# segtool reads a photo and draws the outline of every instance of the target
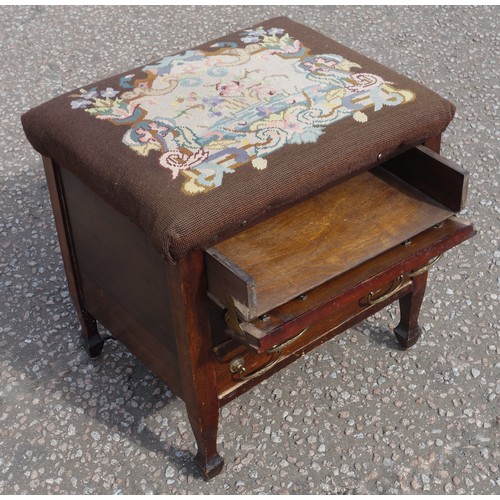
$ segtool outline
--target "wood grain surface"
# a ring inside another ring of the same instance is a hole
[[[451,216],[453,212],[397,177],[378,167],[362,173],[307,200],[216,245],[207,251],[207,260],[214,259],[219,263],[216,273],[209,273],[214,266],[207,262],[208,282],[208,292],[220,303],[227,304],[227,293],[238,300],[238,310],[244,320],[251,320],[344,272],[378,255]],[[248,275],[252,283],[235,284],[235,276]],[[242,290],[249,290],[245,296]]]

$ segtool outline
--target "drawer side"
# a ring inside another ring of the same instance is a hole
[[[419,146],[383,164],[383,168],[421,191],[454,212],[458,212],[465,207],[468,189],[469,175],[467,171],[424,146]]]
[[[237,266],[237,264],[229,259],[215,248],[210,248],[205,253],[205,265],[207,280],[207,294],[219,307],[224,308],[230,303],[234,304],[237,310],[243,318],[256,316],[255,304],[257,303],[255,283],[252,277]]]

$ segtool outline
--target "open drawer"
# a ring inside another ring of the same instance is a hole
[[[347,271],[340,276],[324,283],[251,321],[240,320],[237,327],[226,329],[228,333],[244,344],[259,352],[267,352],[292,340],[294,344],[303,330],[305,338],[310,335],[305,330],[311,330],[311,326],[328,318],[338,325],[349,322],[356,317],[362,320],[394,300],[411,291],[413,277],[426,271],[443,253],[473,236],[475,232],[472,224],[452,217],[424,231],[402,244],[397,245],[383,253]]]
[[[422,145],[404,153],[377,167],[357,175],[314,196],[206,250],[207,291],[209,296],[222,308],[234,307],[239,320],[250,322],[278,307],[380,255],[449,218],[464,206],[468,182],[468,173]]]

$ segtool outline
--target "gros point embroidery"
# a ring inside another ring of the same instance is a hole
[[[73,109],[81,108],[99,119],[129,127],[122,141],[139,155],[147,155],[153,151],[161,153],[158,164],[171,171],[173,180],[181,174],[184,178],[182,192],[192,195],[205,192],[221,185],[224,175],[247,163],[259,170],[267,168],[267,155],[287,144],[315,143],[328,124],[350,117],[361,123],[368,121],[365,109],[379,110],[384,106],[394,106],[414,100],[416,95],[408,90],[400,90],[377,75],[352,71],[360,65],[333,54],[311,54],[309,49],[279,28],[242,31],[243,48],[232,42],[220,42],[212,45],[212,51],[189,50],[181,54],[165,57],[156,63],[143,68],[147,78],[139,79],[133,73],[121,78],[119,84],[123,91],[111,88],[82,90],[70,104]]]

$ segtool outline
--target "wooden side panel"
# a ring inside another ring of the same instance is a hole
[[[208,290],[221,303],[226,304],[226,292],[234,297],[236,293],[240,295],[244,285],[235,286],[235,276],[227,276],[232,267],[238,268],[248,275],[255,284],[255,295],[247,295],[246,300],[238,309],[242,318],[248,321],[347,271],[376,256],[451,216],[453,212],[395,176],[380,168],[375,168],[368,172],[364,172],[212,247],[208,252],[207,259],[215,259],[220,256],[233,265],[225,265],[226,274],[208,275]],[[217,289],[212,288],[212,282],[217,283]]]
[[[52,162],[50,158],[46,157],[42,157],[47,180],[47,184],[51,201],[65,271],[67,279],[69,292],[76,309],[82,329],[82,339],[85,347],[90,357],[95,357],[100,355],[104,343],[98,331],[96,321],[86,309],[83,298],[82,285],[78,270],[65,199],[63,192],[60,174],[60,168]]]
[[[54,165],[51,159],[47,157],[42,157],[45,171],[46,178],[58,236],[66,276],[68,283],[69,292],[75,306],[79,312],[84,309],[84,305],[81,299],[81,286],[78,280],[76,269],[76,259],[72,242],[70,230],[68,222],[65,218],[67,211],[64,198],[62,195],[62,189],[59,170]]]
[[[131,332],[127,332],[126,337],[120,338],[124,331],[122,314],[131,319],[129,330],[137,329],[136,335],[139,339],[142,331],[146,331],[171,354],[165,362],[170,364],[174,374],[177,364],[177,348],[169,306],[171,300],[165,277],[165,262],[148,241],[145,234],[126,218],[107,204],[68,170],[61,168],[61,176],[79,273],[81,277],[84,300],[89,310],[100,322],[103,318],[103,309],[98,303],[105,296],[108,303],[116,304],[116,314],[113,320],[107,313],[103,324],[121,341],[129,345]],[[168,385],[173,386],[176,382],[167,381],[162,377]]]
[[[459,166],[435,153],[425,146],[419,146],[383,164],[383,168],[415,187],[454,212],[462,210],[465,206],[467,195],[469,174]]]
[[[124,345],[147,367],[157,375],[174,393],[183,398],[184,396],[181,378],[178,367],[178,362],[172,350],[136,320],[134,312],[124,308],[88,275],[82,274],[83,292],[86,298],[86,305],[90,313]]]

